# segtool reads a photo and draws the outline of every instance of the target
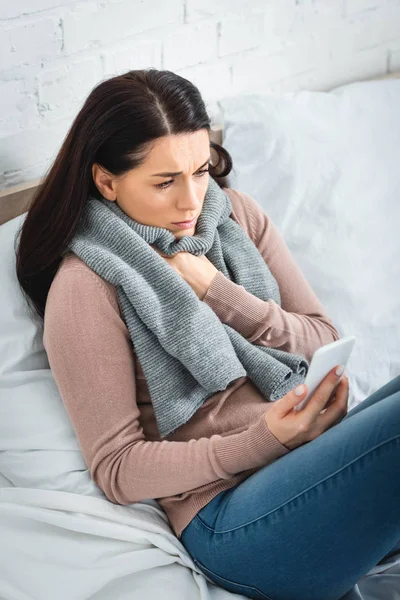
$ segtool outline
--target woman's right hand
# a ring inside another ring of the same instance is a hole
[[[321,382],[309,399],[305,408],[298,411],[293,410],[294,406],[298,404],[305,398],[308,389],[303,383],[304,391],[301,396],[297,396],[294,388],[278,400],[273,402],[273,406],[264,415],[269,429],[278,440],[290,450],[312,440],[328,429],[342,420],[347,413],[348,407],[348,394],[349,388],[348,379],[344,374],[338,385],[338,377],[335,372],[336,366]],[[335,392],[330,402],[328,403],[334,389],[337,384]]]

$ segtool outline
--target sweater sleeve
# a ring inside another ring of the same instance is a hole
[[[104,492],[110,501],[120,504],[127,504],[145,499],[156,499],[185,492],[219,479],[229,478],[240,471],[265,465],[290,451],[268,429],[264,416],[243,431],[225,435],[216,435],[186,441],[151,441],[144,438],[136,395],[135,364],[129,332],[119,312],[118,304],[101,278],[93,272],[74,266],[56,275],[49,292],[45,312],[43,340],[52,373],[77,437],[82,454],[94,481]]]
[[[213,310],[221,321],[231,326],[252,343],[267,346],[302,355],[309,361],[318,348],[340,338],[339,333],[296,262],[282,236],[270,218],[256,201],[249,195],[234,189],[228,189],[238,221],[255,244],[278,284],[281,298],[281,307],[271,299],[264,301],[253,295],[242,286],[233,282],[220,271],[216,274],[203,299]]]

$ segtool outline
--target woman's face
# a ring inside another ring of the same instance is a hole
[[[114,176],[95,163],[92,168],[94,182],[104,198],[116,202],[125,213],[139,223],[165,228],[171,231],[177,239],[185,235],[195,235],[196,222],[190,229],[184,229],[175,223],[198,217],[201,212],[210,176],[207,171],[211,162],[209,133],[205,128],[193,133],[177,135],[169,135],[155,140],[151,151],[143,164],[119,177]]]

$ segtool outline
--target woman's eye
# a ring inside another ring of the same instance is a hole
[[[159,188],[164,189],[169,186],[169,184],[173,182],[175,180],[170,180],[157,185],[156,183],[155,187]],[[209,169],[204,169],[206,170],[199,171],[197,174],[197,176],[203,176],[204,174],[209,172]]]
[[[164,182],[160,184],[156,184],[155,187],[163,189],[163,188],[167,187],[170,182],[171,184],[173,180],[169,180],[171,181]]]

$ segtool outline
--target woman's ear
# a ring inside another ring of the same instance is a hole
[[[111,201],[115,201],[117,196],[116,195],[114,176],[108,171],[103,167],[97,163],[92,164],[92,174],[93,180],[97,188],[103,197]]]

